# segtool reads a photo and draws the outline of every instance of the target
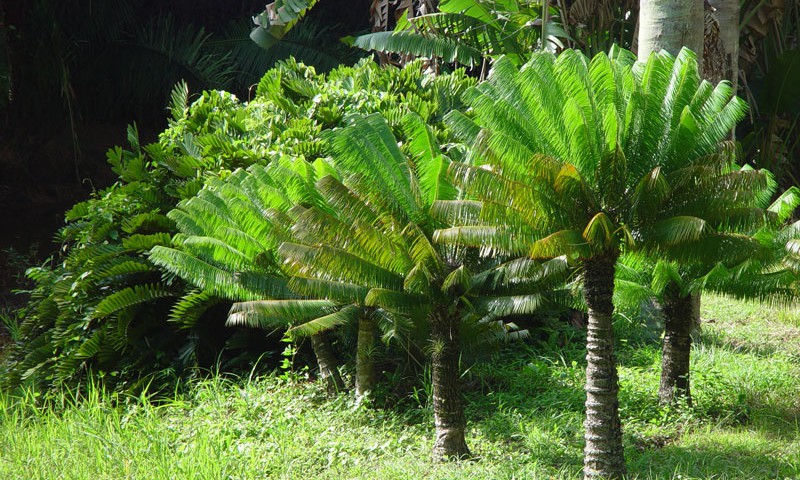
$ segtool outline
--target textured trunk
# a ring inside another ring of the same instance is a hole
[[[586,377],[586,398],[584,478],[591,479],[620,479],[626,474],[621,427],[618,409],[618,380],[614,348],[614,337],[612,327],[614,277],[617,252],[608,252],[585,262],[584,293],[588,308],[587,358]]]
[[[645,61],[651,52],[665,50],[675,55],[685,46],[698,54],[698,60],[702,60],[704,27],[704,0],[641,0],[638,27],[638,58]]]
[[[333,396],[345,389],[344,383],[338,369],[338,362],[332,351],[330,344],[324,333],[310,336],[313,350],[317,359],[320,373],[320,376],[325,382],[328,395]]]
[[[671,405],[684,401],[691,406],[690,381],[690,352],[692,340],[691,333],[696,320],[695,305],[699,305],[699,295],[681,295],[678,287],[672,286],[665,292],[663,309],[665,318],[665,331],[662,347],[662,368],[659,392],[659,402],[663,405]]]
[[[739,0],[709,0],[709,5],[716,10],[712,13],[719,27],[719,40],[723,57],[721,62],[722,70],[722,79],[728,79],[732,84],[735,92],[738,85],[739,30],[740,8]]]
[[[433,449],[434,458],[441,460],[464,458],[470,455],[465,439],[465,418],[460,383],[459,359],[460,353],[460,318],[456,315],[445,313],[435,313],[431,321],[431,335],[433,344],[432,363],[432,390],[436,435],[436,439]]]
[[[374,389],[376,382],[376,375],[374,361],[374,353],[376,334],[376,323],[374,318],[369,311],[365,311],[359,320],[358,327],[357,349],[356,356],[356,380],[355,384],[356,394],[356,399],[359,401],[369,398]]]
[[[691,335],[692,341],[697,342],[700,338],[702,328],[700,311],[701,307],[701,293],[691,293],[692,307],[692,316]]]

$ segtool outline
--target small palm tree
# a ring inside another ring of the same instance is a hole
[[[704,256],[717,256],[733,248],[751,249],[758,241],[728,232],[730,227],[752,223],[752,199],[767,188],[767,175],[758,171],[732,171],[733,148],[720,149],[720,143],[745,112],[744,102],[732,96],[731,87],[724,82],[715,87],[699,79],[695,55],[686,49],[675,58],[665,53],[652,55],[646,63],[635,63],[631,53],[614,48],[610,55],[600,54],[590,60],[576,51],[566,51],[558,57],[538,52],[519,70],[503,58],[495,63],[487,81],[464,94],[475,113],[475,122],[456,112],[448,118],[452,127],[474,141],[472,158],[451,168],[457,184],[484,202],[479,221],[437,232],[435,240],[450,245],[472,245],[509,254],[542,259],[565,255],[583,268],[583,292],[588,310],[584,476],[588,478],[619,478],[626,474],[618,409],[618,385],[612,324],[615,267],[621,252],[641,250],[680,262]]]
[[[770,301],[787,302],[795,296],[797,277],[791,262],[793,257],[786,247],[797,234],[797,224],[785,225],[800,202],[797,187],[792,187],[779,196],[770,206],[760,212],[756,209],[754,213],[763,214],[766,225],[749,234],[761,244],[757,248],[737,250],[730,249],[724,260],[716,262],[701,261],[678,263],[666,260],[649,259],[637,254],[625,255],[617,270],[617,285],[615,302],[636,310],[643,300],[653,299],[658,302],[664,315],[664,336],[662,342],[662,369],[658,395],[661,405],[670,405],[681,402],[691,405],[692,401],[690,385],[690,350],[694,332],[700,325],[700,301],[702,292],[711,291],[737,297]]]
[[[344,390],[344,384],[338,371],[336,360],[320,325],[325,319],[301,328],[292,328],[294,323],[332,315],[331,305],[309,304],[289,289],[288,280],[276,258],[276,249],[283,241],[291,238],[291,219],[287,212],[297,204],[321,204],[325,201],[314,190],[315,168],[301,159],[296,161],[285,158],[276,160],[267,167],[253,165],[249,171],[237,170],[227,180],[213,179],[194,197],[184,201],[168,215],[177,225],[181,233],[175,236],[172,247],[157,246],[150,253],[151,261],[198,287],[203,293],[241,302],[253,302],[268,299],[280,299],[283,316],[267,316],[273,326],[289,327],[290,334],[310,336],[322,376],[330,393]],[[235,323],[244,316],[234,307],[230,322]],[[325,169],[324,163],[319,161],[316,168]]]
[[[363,306],[387,313],[394,319],[406,319],[413,324],[424,324],[430,331],[433,405],[436,430],[434,454],[438,458],[460,458],[470,455],[465,439],[465,421],[460,384],[461,336],[465,321],[504,334],[500,318],[510,315],[529,313],[541,305],[546,298],[543,293],[568,272],[566,259],[557,259],[546,264],[525,260],[503,263],[496,258],[481,259],[473,249],[433,244],[432,235],[455,212],[468,210],[474,203],[465,201],[446,175],[451,160],[441,150],[432,130],[416,115],[407,116],[403,124],[408,141],[403,144],[404,154],[385,120],[378,115],[351,119],[352,125],[327,135],[340,178],[327,177],[320,180],[317,187],[339,218],[334,220],[317,209],[308,209],[297,220],[293,230],[296,236],[308,239],[301,243],[285,242],[278,251],[294,274],[293,282],[332,282],[368,289]]]

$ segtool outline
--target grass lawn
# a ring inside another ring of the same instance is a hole
[[[579,478],[582,465],[583,354],[580,341],[566,341],[576,334],[568,329],[554,329],[547,339],[528,345],[514,345],[494,354],[491,361],[474,364],[464,375],[468,401],[468,441],[477,460],[442,464],[430,461],[433,432],[432,412],[424,404],[424,391],[389,407],[369,408],[356,406],[347,394],[328,402],[317,384],[274,377],[234,381],[218,379],[199,382],[171,401],[155,403],[146,398],[108,399],[96,393],[78,403],[59,398],[50,409],[38,409],[27,399],[0,398],[0,479],[100,478],[185,479],[257,478],[296,479],[448,479]],[[692,351],[694,409],[661,410],[656,403],[660,357],[656,335],[622,318],[618,319],[621,407],[628,466],[633,479],[800,479],[800,312],[708,296],[704,297],[702,338]]]

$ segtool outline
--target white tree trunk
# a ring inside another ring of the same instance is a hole
[[[641,0],[640,5],[638,39],[638,58],[644,61],[648,58],[651,52],[665,50],[675,56],[684,46],[697,53],[699,59],[702,59],[704,26],[704,5],[703,0]]]

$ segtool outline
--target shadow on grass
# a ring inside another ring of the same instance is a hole
[[[763,359],[769,359],[777,355],[786,350],[785,345],[768,343],[754,343],[745,339],[731,338],[719,331],[703,331],[699,344],[711,347],[723,348],[734,353],[750,354]],[[787,356],[796,362],[800,364],[800,352],[796,352]]]
[[[723,479],[770,479],[797,478],[800,473],[797,462],[787,458],[781,459],[755,446],[742,445],[746,440],[733,443],[725,443],[728,439],[718,442],[712,434],[704,439],[715,445],[668,445],[662,448],[642,451],[627,451],[629,472],[632,478],[668,479],[672,478]]]

